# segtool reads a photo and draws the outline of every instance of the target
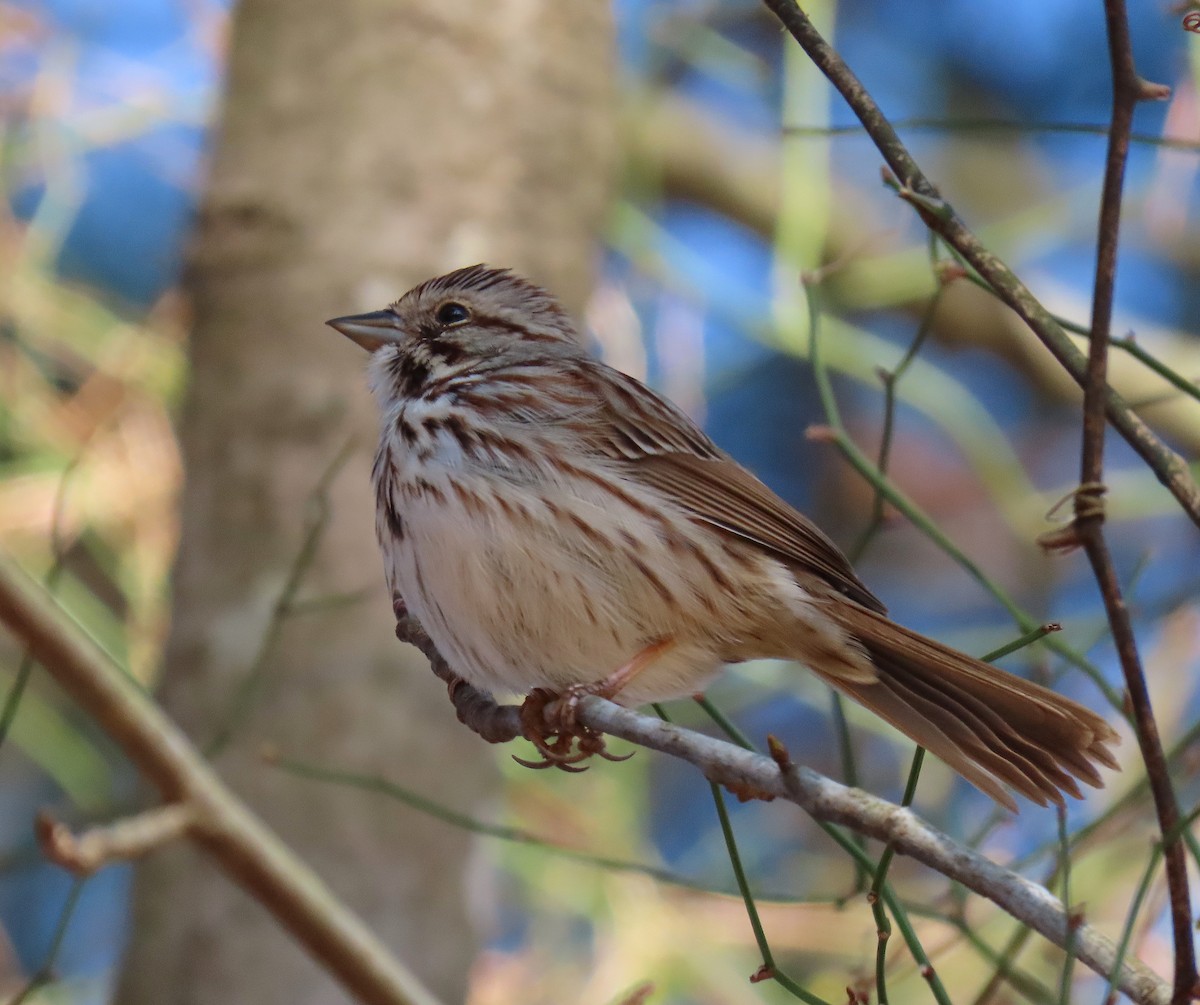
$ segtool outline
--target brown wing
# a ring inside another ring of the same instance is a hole
[[[821,530],[720,449],[678,408],[626,375],[598,363],[592,375],[605,406],[592,415],[588,438],[593,447],[626,470],[630,477],[670,498],[697,520],[772,553],[797,570],[821,577],[839,592],[875,612],[886,613],[884,604],[858,579],[845,556]]]

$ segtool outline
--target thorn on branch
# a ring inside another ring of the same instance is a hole
[[[749,982],[753,984],[775,979],[775,971],[767,965],[763,963],[756,972],[749,977]]]
[[[794,765],[786,746],[774,734],[768,734],[767,740],[769,753],[771,757],[779,767],[781,772],[786,773],[790,771]]]
[[[1170,99],[1172,92],[1170,86],[1145,80],[1139,77],[1136,84],[1137,88],[1136,101],[1153,101]]]
[[[837,432],[830,426],[822,424],[812,424],[807,427],[804,433],[805,439],[811,442],[836,444],[838,440]]]
[[[956,261],[945,259],[939,259],[933,266],[934,276],[941,287],[946,287],[956,281],[968,277],[968,271]]]
[[[814,269],[801,271],[799,275],[800,285],[807,290],[816,288],[823,284],[826,280],[849,267],[854,260],[860,255],[861,249],[851,248],[832,260]]]
[[[1073,522],[1067,526],[1041,534],[1036,539],[1037,543],[1046,553],[1064,555],[1074,551],[1083,546],[1083,542],[1076,524]]]
[[[776,796],[765,789],[757,787],[751,783],[744,781],[736,781],[732,782],[716,779],[707,775],[709,782],[714,781],[723,786],[741,803],[756,801],[771,802],[775,800]]]
[[[123,820],[90,829],[76,837],[64,823],[57,820],[46,810],[39,812],[35,820],[35,833],[40,848],[48,860],[78,876],[86,876],[113,862],[136,859],[186,834],[196,825],[198,818],[195,808],[191,803],[179,802],[156,807]]]
[[[954,218],[954,212],[951,206],[943,199],[932,185],[928,185],[928,191],[919,191],[910,184],[901,184],[893,173],[885,167],[882,171],[882,179],[885,186],[892,189],[899,198],[913,205],[925,224],[937,232],[939,224],[945,223]]]

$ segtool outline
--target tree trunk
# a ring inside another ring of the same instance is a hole
[[[243,0],[235,13],[226,100],[189,281],[195,311],[191,386],[181,428],[187,474],[173,626],[163,679],[162,701],[200,744],[208,743],[231,723],[237,728],[215,761],[226,777],[446,1001],[461,1000],[480,929],[469,916],[465,887],[470,839],[383,798],[297,778],[262,763],[261,745],[325,766],[381,774],[461,807],[476,810],[498,783],[490,750],[456,723],[444,690],[412,650],[397,644],[374,538],[369,472],[377,420],[362,377],[362,351],[323,325],[325,318],[382,307],[421,279],[476,261],[516,267],[552,287],[577,311],[589,286],[613,157],[611,15],[602,0],[407,0]],[[134,930],[118,1000],[124,1003],[326,1003],[345,999],[258,906],[189,849],[162,853],[141,867],[136,888]],[[348,439],[353,447],[327,487],[328,519],[297,595],[301,600],[364,591],[366,599],[290,613],[264,661],[255,660],[316,510],[316,486]]]

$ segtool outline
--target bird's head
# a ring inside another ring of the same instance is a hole
[[[490,268],[480,263],[421,283],[384,310],[332,319],[326,323],[372,354],[394,347],[403,351],[421,350],[421,354],[448,364],[507,353],[519,346],[577,346],[576,333],[571,320],[555,298],[544,289],[506,269]]]

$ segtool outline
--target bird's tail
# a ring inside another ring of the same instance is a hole
[[[1116,732],[1099,716],[1075,702],[894,623],[885,616],[849,603],[839,603],[831,613],[867,651],[878,672],[875,681],[845,680],[813,668],[832,685],[872,711],[952,767],[980,789],[1010,809],[1017,809],[1006,785],[1039,804],[1063,804],[1063,791],[1079,799],[1078,779],[1097,788],[1103,784],[1094,762],[1113,768],[1119,767],[1107,747],[1119,741]]]

